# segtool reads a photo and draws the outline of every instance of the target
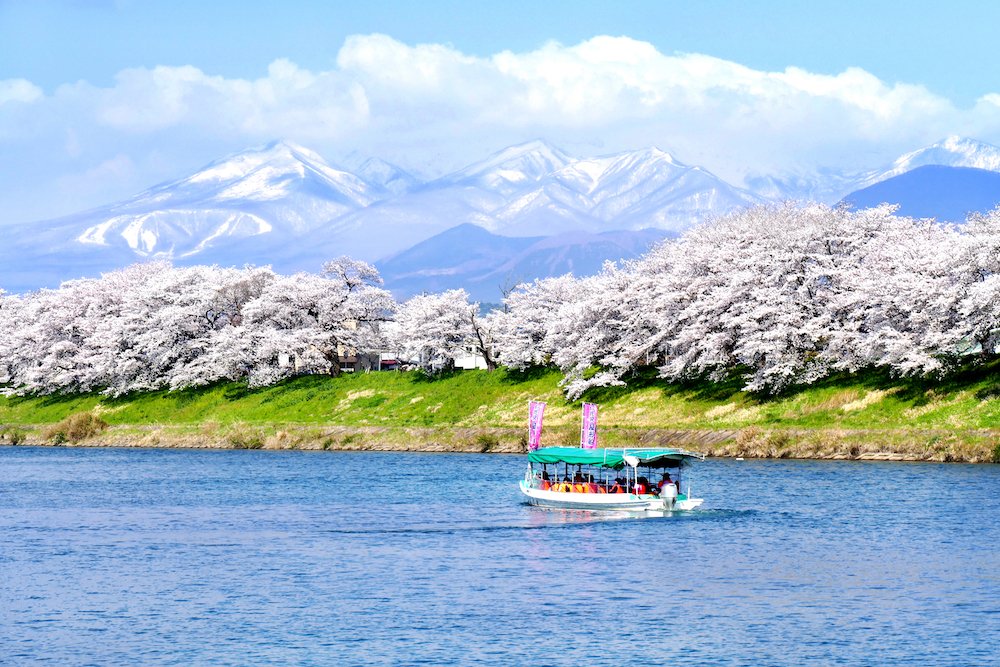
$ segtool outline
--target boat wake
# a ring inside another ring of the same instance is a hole
[[[396,527],[333,529],[322,531],[326,534],[334,534],[358,536],[413,535],[428,534],[444,535],[451,534],[490,533],[559,529],[570,529],[580,526],[650,518],[669,518],[680,521],[706,521],[711,522],[744,520],[763,514],[760,510],[702,509],[687,511],[659,512],[632,512],[554,509],[535,506],[525,503],[524,507],[530,510],[530,522],[508,522],[496,524],[467,523],[444,525],[439,524]]]

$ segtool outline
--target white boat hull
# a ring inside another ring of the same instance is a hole
[[[527,497],[530,504],[545,507],[563,509],[577,509],[607,511],[664,511],[693,509],[702,504],[703,499],[677,499],[669,497],[661,497],[650,494],[642,495],[627,493],[615,494],[593,493],[563,492],[532,488],[528,482],[520,481],[520,488]]]

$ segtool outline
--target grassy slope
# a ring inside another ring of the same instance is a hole
[[[157,392],[111,399],[98,395],[0,398],[0,424],[34,425],[56,422],[69,414],[97,408],[109,424],[138,426],[164,424],[192,429],[205,424],[314,425],[366,428],[523,428],[527,399],[547,400],[546,425],[554,440],[573,442],[580,412],[577,404],[566,403],[558,386],[559,373],[539,370],[525,373],[470,371],[431,381],[415,373],[370,373],[333,378],[314,376],[300,378],[272,387],[249,391],[238,385],[222,385],[179,392]],[[634,378],[627,386],[592,391],[586,398],[600,403],[602,431],[608,443],[633,441],[636,433],[651,429],[748,431],[765,450],[785,447],[785,441],[756,437],[752,433],[842,431],[876,431],[884,442],[920,441],[919,446],[945,438],[984,448],[998,436],[990,431],[1000,426],[1000,361],[937,382],[904,381],[876,373],[834,378],[775,397],[759,397],[738,390],[739,383],[670,385],[649,377]]]
[[[321,376],[301,377],[273,387],[249,390],[239,385],[227,384],[175,392],[160,391],[111,399],[96,394],[21,398],[0,398],[0,422],[30,424],[56,421],[72,413],[100,407],[103,418],[111,424],[193,424],[205,422],[296,423],[320,423],[351,426],[396,425],[425,426],[467,424],[503,424],[516,422],[523,417],[524,402],[533,396],[559,399],[556,374],[546,373],[514,378],[505,373],[467,372],[432,382],[415,373],[379,373],[346,375],[336,378]]]

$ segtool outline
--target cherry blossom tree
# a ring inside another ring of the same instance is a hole
[[[361,351],[379,350],[385,345],[380,325],[389,320],[396,307],[391,295],[383,289],[377,271],[367,263],[341,258],[325,265],[323,276],[302,273],[280,278],[267,285],[258,297],[243,309],[241,326],[221,339],[218,355],[221,361],[228,364],[227,377],[245,375],[252,385],[269,384],[298,372],[328,373],[335,376],[341,372],[341,357]],[[296,364],[282,364],[281,359],[291,357]]]
[[[25,324],[22,312],[24,301],[20,296],[8,294],[0,288],[0,388],[9,387],[14,381],[16,361],[19,357],[18,340],[15,333]]]
[[[828,347],[837,370],[854,371],[867,366],[881,366],[901,375],[922,375],[943,373],[969,346],[961,321],[962,276],[956,269],[956,257],[962,254],[967,240],[953,227],[926,220],[915,220],[885,214],[884,210],[873,209],[853,214],[856,221],[877,223],[867,227],[865,242],[855,244],[841,278],[843,288],[830,308],[835,317],[830,327]]]
[[[1000,345],[1000,207],[988,213],[972,215],[962,229],[963,235],[960,251],[955,253],[952,272],[959,282],[960,296],[960,316],[955,320],[959,335],[964,339],[970,341],[982,357],[995,353]]]
[[[207,266],[176,268],[162,262],[135,265],[94,279],[66,282],[58,290],[44,290],[21,296],[0,296],[4,316],[0,329],[0,381],[10,392],[29,393],[100,390],[112,395],[163,388],[175,389],[218,381],[246,379],[255,384],[269,383],[297,372],[339,372],[341,356],[359,349],[376,349],[380,344],[379,324],[391,316],[395,304],[371,265],[342,258],[326,265],[324,275],[277,276],[268,268],[227,269]],[[299,362],[290,366],[279,361],[290,355]]]
[[[695,227],[678,240],[663,242],[644,257],[621,267],[607,266],[599,276],[577,280],[565,276],[557,285],[541,280],[508,296],[509,316],[504,319],[499,347],[505,364],[555,363],[566,375],[567,393],[574,398],[590,387],[617,384],[639,368],[656,364],[662,377],[670,379],[705,377],[718,381],[735,371],[744,374],[747,390],[778,391],[790,385],[812,382],[836,370],[852,371],[881,364],[901,374],[940,372],[947,358],[961,349],[960,319],[955,268],[950,264],[962,241],[954,228],[896,216],[890,206],[854,212],[845,208],[790,205],[756,207]]]
[[[529,284],[522,284],[508,294],[504,302],[506,312],[495,318],[493,330],[499,362],[511,368],[521,369],[534,365],[546,365],[552,363],[552,356],[556,350],[556,337],[564,323],[560,315],[560,308],[571,307],[578,295],[577,281],[571,274],[562,276],[537,280]]]
[[[426,371],[433,372],[454,368],[456,357],[464,353],[472,352],[482,357],[491,372],[497,367],[494,337],[494,331],[497,315],[480,315],[480,303],[470,303],[468,294],[463,288],[436,294],[428,294],[415,296],[401,305],[396,317],[396,326],[393,332],[393,344],[403,358],[418,360],[418,365]]]

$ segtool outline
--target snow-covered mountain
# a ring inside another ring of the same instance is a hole
[[[508,196],[521,191],[573,161],[569,155],[542,140],[535,140],[503,149],[483,160],[441,178],[434,182],[433,187],[462,186],[471,186]]]
[[[709,215],[721,214],[733,209],[764,202],[761,198],[726,183],[703,168],[681,163],[657,147],[597,158],[578,160],[551,175],[550,183],[571,196],[562,200],[568,204],[582,206],[591,217],[604,223],[598,231],[610,229],[608,222],[618,229],[639,229],[652,227],[677,231]]]
[[[708,217],[720,215],[737,208],[765,201],[761,198],[722,181],[703,168],[683,164],[665,152],[654,148],[595,158],[576,159],[540,140],[501,150],[485,160],[410,190],[407,194],[354,212],[332,223],[332,236],[368,255],[391,254],[458,224],[474,224],[500,236],[537,236],[576,232],[595,233],[621,229],[634,230],[655,227],[676,232]],[[371,229],[387,232],[373,236]]]
[[[926,147],[907,153],[895,160],[891,166],[865,174],[861,179],[856,189],[864,188],[923,166],[933,165],[951,167],[963,167],[1000,172],[1000,148],[974,139],[952,136]]]
[[[746,188],[758,196],[771,201],[810,201],[830,204],[839,200],[847,193],[861,186],[865,176],[854,172],[847,173],[831,169],[820,169],[813,171],[805,171],[751,176],[744,180]]]
[[[159,185],[125,202],[88,212],[65,221],[84,228],[74,239],[83,245],[102,246],[127,246],[139,257],[159,256],[173,258],[190,256],[233,239],[269,234],[273,237],[292,237],[308,232],[324,222],[369,205],[386,194],[386,190],[365,181],[353,174],[333,168],[312,151],[286,142],[276,142],[264,147],[253,149],[216,161],[187,178]]]
[[[985,213],[1000,205],[1000,172],[976,168],[947,166],[932,164],[920,166],[851,193],[844,198],[843,202],[857,208],[869,208],[884,203],[898,205],[898,214],[918,218],[933,218],[939,221],[964,222],[971,213]]]
[[[332,223],[328,229],[329,244],[350,247],[360,256],[375,258],[391,255],[459,224],[473,224],[503,235],[544,235],[572,229],[585,229],[593,223],[588,218],[572,215],[568,220],[554,219],[527,210],[517,221],[526,223],[519,226],[498,218],[497,214],[522,193],[536,187],[548,174],[573,160],[568,155],[543,141],[536,140],[506,148],[469,166],[413,188],[401,195],[346,215]]]
[[[9,243],[0,248],[0,265],[5,266],[0,281],[19,289],[56,284],[61,280],[94,273],[144,259],[163,258],[179,263],[218,263],[223,264],[266,263],[273,251],[316,233],[322,225],[391,195],[391,177],[385,184],[369,182],[356,175],[333,167],[313,151],[281,140],[225,157],[182,179],[160,184],[130,199],[55,220],[5,228]]]
[[[392,195],[398,195],[413,189],[421,183],[419,179],[400,167],[379,158],[370,158],[361,164],[355,173],[370,184],[376,185]]]
[[[746,179],[746,187],[761,197],[772,200],[797,200],[833,203],[845,198],[848,194],[868,187],[923,166],[929,165],[972,168],[1000,172],[1000,147],[970,138],[951,136],[936,143],[902,155],[889,165],[865,171],[844,172],[826,168],[793,173],[777,174],[757,174]]]
[[[594,233],[613,229],[640,229],[653,227],[677,231],[709,216],[721,214],[737,208],[762,202],[761,198],[726,183],[702,168],[685,165],[659,149],[651,148],[601,157],[573,160],[539,180],[537,186],[524,191],[491,215],[492,221],[485,227],[502,234],[528,234],[541,227],[554,234],[580,228]]]
[[[158,185],[125,201],[51,221],[4,228],[9,242],[0,249],[0,264],[6,268],[0,279],[23,288],[24,283],[7,278],[14,270],[31,277],[26,286],[54,284],[60,280],[105,270],[143,259],[164,258],[183,263],[214,261],[227,264],[265,261],[273,248],[316,232],[323,223],[369,205],[390,193],[385,188],[333,167],[312,151],[286,142],[277,142],[220,159],[186,178]]]

